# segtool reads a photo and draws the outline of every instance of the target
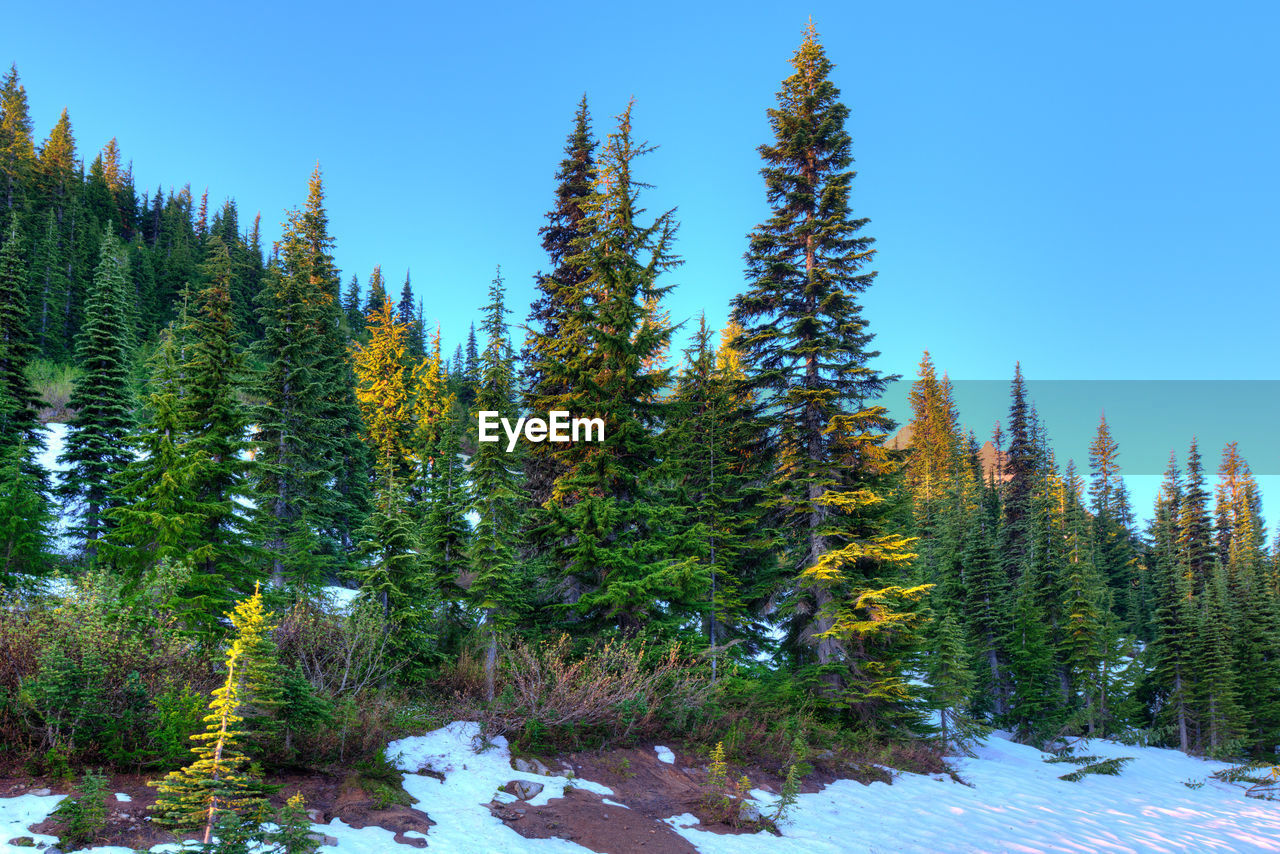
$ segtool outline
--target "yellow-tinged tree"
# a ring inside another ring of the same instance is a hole
[[[352,345],[353,363],[357,381],[356,397],[364,418],[366,440],[376,455],[376,462],[381,478],[408,475],[412,455],[411,448],[414,419],[414,404],[410,394],[410,377],[403,368],[409,330],[407,325],[398,319],[390,299],[384,296],[382,304],[371,310],[367,316],[369,339],[367,343],[356,342]]]
[[[157,824],[177,829],[203,828],[203,842],[209,844],[215,826],[223,814],[233,812],[243,816],[258,814],[266,805],[266,788],[246,771],[249,761],[241,745],[251,734],[244,725],[245,711],[251,707],[262,709],[272,705],[274,695],[263,653],[270,640],[270,615],[263,606],[261,592],[256,589],[253,596],[238,603],[230,618],[237,634],[226,656],[227,673],[223,685],[215,691],[205,720],[205,731],[190,737],[197,745],[191,748],[198,758],[192,764],[148,784],[157,788],[159,796],[151,808]]]

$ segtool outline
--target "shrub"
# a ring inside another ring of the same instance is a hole
[[[282,664],[289,669],[298,668],[318,692],[335,698],[384,686],[401,665],[389,657],[389,639],[393,627],[388,624],[378,603],[359,599],[349,614],[332,614],[312,602],[299,602],[281,621],[275,632]]]
[[[68,850],[78,848],[97,839],[106,828],[107,806],[107,777],[101,773],[87,772],[81,778],[78,797],[65,799],[52,815],[64,825],[60,839],[61,847]]]
[[[25,372],[29,383],[41,399],[43,406],[40,417],[46,421],[67,421],[72,414],[68,407],[72,391],[83,371],[77,366],[69,364],[61,364],[45,359],[35,359],[28,365]]]
[[[672,716],[703,701],[709,688],[704,664],[681,657],[679,647],[673,645],[658,655],[642,641],[612,640],[574,655],[568,635],[556,640],[537,644],[516,641],[503,649],[499,671],[499,693],[492,704],[483,707],[473,696],[466,714],[476,716],[491,734],[522,734],[526,741],[549,741],[579,742],[587,737],[623,742],[658,733]]]

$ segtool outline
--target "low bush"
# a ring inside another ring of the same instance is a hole
[[[51,816],[60,822],[63,828],[60,838],[61,847],[68,850],[79,848],[98,839],[106,828],[107,820],[107,777],[99,772],[86,772],[81,778],[76,796],[65,799]]]
[[[704,663],[683,657],[676,644],[656,651],[643,640],[611,640],[580,653],[574,651],[567,635],[555,640],[534,644],[516,639],[501,652],[495,700],[489,705],[479,701],[480,694],[459,697],[458,716],[481,721],[487,733],[513,735],[533,749],[560,745],[579,746],[585,743],[627,743],[667,731],[668,722],[704,702],[709,690],[708,672]]]

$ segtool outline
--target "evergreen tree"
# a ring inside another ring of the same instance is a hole
[[[190,737],[198,744],[191,750],[199,758],[183,769],[169,773],[163,780],[149,783],[157,789],[157,798],[151,809],[158,824],[175,829],[203,828],[203,844],[209,845],[214,830],[225,813],[257,816],[265,806],[266,789],[248,773],[249,759],[243,748],[244,741],[253,734],[244,728],[244,711],[255,701],[260,702],[268,687],[262,683],[262,661],[258,656],[269,626],[269,614],[263,609],[260,591],[239,604],[230,618],[237,634],[226,655],[226,676],[222,686],[215,690],[204,732]]]
[[[1130,513],[1118,462],[1119,447],[1112,437],[1104,415],[1100,420],[1097,434],[1090,448],[1090,466],[1092,477],[1090,489],[1094,544],[1098,567],[1109,587],[1120,594],[1115,599],[1120,616],[1129,618],[1141,623],[1142,613],[1129,613],[1133,597],[1124,594],[1138,582],[1134,574],[1136,559],[1129,530],[1126,523]]]
[[[264,336],[258,350],[265,365],[258,391],[264,401],[257,416],[258,474],[254,488],[261,541],[269,552],[274,582],[319,583],[354,545],[350,536],[360,522],[367,483],[360,482],[369,468],[360,439],[359,409],[355,399],[355,382],[338,321],[338,277],[332,258],[321,176],[318,166],[312,177],[304,210],[289,212],[279,250],[280,261],[270,269],[261,299]]]
[[[1206,589],[1211,574],[1214,551],[1212,523],[1207,504],[1208,494],[1205,487],[1203,470],[1196,440],[1193,439],[1189,450],[1178,518],[1178,536],[1179,558],[1190,578],[1192,595],[1198,596]]]
[[[710,649],[714,679],[722,647],[743,656],[755,656],[765,647],[767,627],[761,617],[779,580],[772,552],[775,544],[766,523],[761,484],[768,478],[754,451],[764,439],[751,413],[751,398],[743,392],[740,360],[730,344],[741,332],[728,328],[718,353],[711,341],[712,333],[702,317],[685,356],[664,435],[665,455],[670,459],[675,491],[672,501],[685,528],[686,546],[708,572],[710,589],[702,620],[704,637]]]
[[[25,88],[20,83],[16,65],[12,65],[0,86],[0,203],[8,213],[23,211],[37,166],[33,138],[33,126],[30,118]]]
[[[129,462],[125,441],[133,422],[133,409],[128,384],[131,338],[127,321],[127,287],[119,243],[113,234],[108,233],[102,244],[101,257],[88,304],[84,329],[77,345],[77,361],[85,371],[71,394],[70,407],[74,412],[59,461],[66,465],[59,493],[81,507],[83,512],[74,530],[90,560],[96,555],[97,545],[107,530],[105,512],[114,504],[112,493],[113,481]]]
[[[372,511],[362,530],[361,552],[369,559],[352,570],[364,596],[378,602],[394,631],[392,648],[399,659],[407,663],[410,677],[419,676],[433,638],[428,628],[434,619],[438,592],[411,516],[405,484],[418,475],[412,454],[414,415],[409,378],[404,369],[407,326],[397,319],[390,300],[384,298],[383,304],[369,316],[369,343],[354,345],[354,365],[357,382],[356,394],[366,425],[364,436],[372,451],[376,466],[376,485]]]
[[[385,287],[385,279],[382,273],[380,265],[375,265],[369,279],[369,286],[370,292],[365,308],[365,315],[380,310],[383,303],[388,297]]]
[[[0,447],[6,448],[21,442],[31,452],[44,448],[38,418],[39,399],[26,377],[26,370],[35,354],[29,333],[24,283],[26,266],[22,250],[22,241],[15,223],[0,250],[0,395],[9,401],[0,412]]]
[[[482,628],[486,636],[485,680],[487,700],[493,701],[498,640],[499,634],[511,627],[518,614],[525,586],[520,583],[518,556],[521,512],[527,499],[523,492],[519,457],[508,453],[500,442],[478,442],[471,469],[474,486],[472,510],[477,514],[477,523],[470,544],[469,558],[471,573],[467,596],[484,615]],[[476,412],[495,411],[504,415],[515,411],[515,371],[511,361],[503,283],[499,270],[490,286],[483,327],[486,343],[480,358],[480,382],[475,403]]]
[[[1194,630],[1190,580],[1184,572],[1178,546],[1180,509],[1183,497],[1181,475],[1175,456],[1171,456],[1155,507],[1155,515],[1148,533],[1149,554],[1155,582],[1154,639],[1151,646],[1158,701],[1157,720],[1174,728],[1179,746],[1184,752],[1191,750],[1188,704],[1193,663],[1191,644]]]
[[[705,568],[678,552],[658,489],[660,458],[655,432],[667,411],[661,395],[671,372],[653,365],[650,357],[666,349],[672,329],[656,320],[650,306],[671,288],[658,282],[660,275],[676,263],[670,252],[675,226],[669,211],[646,226],[638,222],[637,184],[632,177],[633,161],[648,149],[632,140],[630,107],[620,115],[617,133],[610,135],[602,160],[599,193],[587,202],[588,214],[579,262],[590,274],[580,288],[590,299],[574,298],[582,308],[572,318],[580,331],[565,334],[582,336],[591,343],[556,367],[548,366],[550,380],[568,391],[563,397],[563,410],[602,419],[606,427],[603,440],[570,444],[564,456],[564,472],[554,481],[543,532],[559,582],[561,599],[571,617],[596,630],[610,624],[629,635],[648,625],[670,627],[696,606],[708,587]]]
[[[530,312],[522,355],[525,410],[541,416],[554,409],[563,409],[560,398],[570,390],[554,379],[556,365],[578,355],[587,345],[582,328],[573,321],[588,273],[577,261],[586,232],[587,202],[593,195],[597,172],[589,112],[584,94],[576,113],[574,123],[565,145],[565,155],[556,173],[557,186],[554,207],[546,215],[546,224],[539,230],[552,272],[535,276],[536,293]],[[553,482],[564,470],[557,460],[563,448],[551,442],[531,446],[525,456],[526,479],[532,502],[541,506],[550,496]]]
[[[358,276],[353,273],[343,297],[343,309],[347,324],[353,338],[361,338],[365,330],[365,317],[360,308],[360,288]]]
[[[249,445],[245,437],[249,418],[238,396],[246,377],[243,359],[235,344],[237,335],[232,295],[234,272],[231,250],[218,234],[211,234],[206,241],[206,260],[200,271],[205,284],[195,295],[194,315],[184,336],[189,340],[189,357],[182,367],[185,382],[182,417],[185,440],[182,450],[189,466],[186,498],[197,514],[196,543],[188,558],[194,570],[188,599],[213,603],[215,613],[228,605],[236,595],[245,593],[252,554],[246,544],[249,537],[240,508],[240,500],[249,496],[250,463],[245,459]]]
[[[1011,385],[1011,398],[1009,424],[1009,446],[1003,458],[1002,476],[1006,477],[1002,506],[1004,512],[1001,551],[1010,580],[1016,582],[1031,551],[1032,527],[1034,522],[1033,497],[1036,482],[1041,473],[1038,466],[1038,456],[1035,444],[1035,416],[1027,396],[1024,377],[1018,362]]]
[[[745,327],[739,343],[760,416],[773,435],[774,480],[772,501],[791,541],[787,557],[797,575],[785,599],[790,646],[801,662],[812,662],[826,699],[851,707],[864,718],[903,705],[907,692],[902,674],[894,671],[901,653],[910,647],[912,615],[904,604],[924,591],[900,585],[902,569],[913,557],[908,540],[887,528],[885,499],[899,462],[880,442],[892,425],[883,407],[872,404],[888,381],[868,364],[876,356],[857,296],[871,284],[872,239],[861,233],[867,220],[853,217],[848,202],[852,180],[848,112],[829,76],[832,67],[811,25],[792,61],[795,73],[783,82],[776,108],[768,111],[775,142],[761,147],[771,217],[751,234],[747,262],[750,289],[733,300],[733,319]]]
[[[27,446],[20,444],[0,446],[0,590],[19,587],[26,578],[40,577],[50,574],[52,527],[55,520],[49,508],[40,479],[33,471]],[[0,407],[11,406],[0,389]]]

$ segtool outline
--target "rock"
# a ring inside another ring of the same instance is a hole
[[[17,847],[29,847],[34,848],[35,844],[34,837],[26,836],[10,839],[8,844]]]
[[[761,815],[759,808],[753,801],[748,800],[744,800],[740,802],[738,813],[738,821],[744,823],[756,823],[760,821]]]
[[[828,749],[823,749],[814,754],[813,758],[819,761],[831,761],[835,759],[835,755],[834,752]]]
[[[312,832],[307,836],[318,843],[322,846],[338,846],[340,841],[336,838],[331,836]]]
[[[30,790],[27,794],[38,796],[47,796],[51,794],[51,790],[47,788],[39,788],[41,789]]]
[[[536,758],[532,759],[517,758],[513,760],[513,767],[517,770],[526,773],[531,773],[543,776],[551,776],[550,770],[546,765]]]
[[[528,781],[519,780],[517,781],[511,781],[508,785],[508,790],[518,798],[526,801],[536,796],[542,792],[544,788],[544,784]]]
[[[324,814],[322,810],[315,808],[308,808],[306,811],[308,818],[311,822],[320,824],[324,823]]]

